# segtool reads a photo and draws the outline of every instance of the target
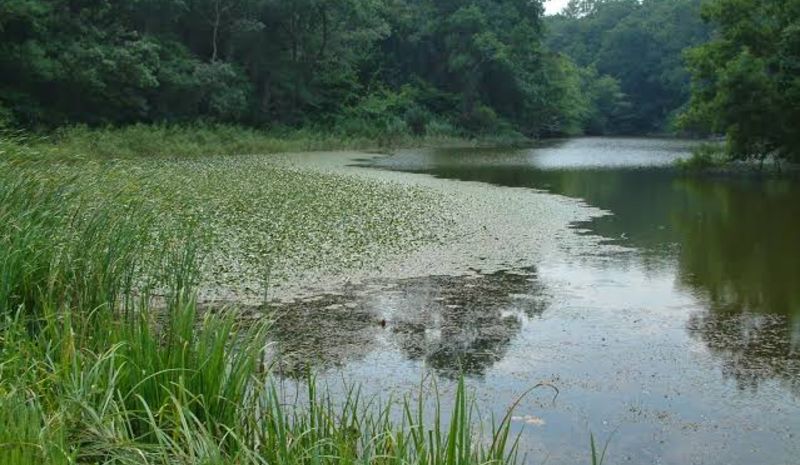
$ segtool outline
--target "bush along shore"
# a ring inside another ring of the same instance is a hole
[[[309,380],[307,402],[286,405],[264,359],[269,323],[240,325],[233,311],[199,312],[196,295],[205,240],[196,223],[187,220],[164,228],[155,205],[134,194],[136,187],[97,177],[96,181],[110,191],[99,197],[80,175],[52,166],[54,162],[26,154],[23,145],[6,143],[0,166],[0,440],[0,463],[17,465],[40,464],[346,464],[512,464],[518,461],[517,443],[511,432],[510,415],[486,425],[473,421],[474,406],[462,381],[447,419],[436,406],[405,399],[379,401],[362,399],[357,388],[341,398],[320,390]]]
[[[253,155],[228,155],[249,149],[258,154],[271,138],[230,127],[230,137],[219,139],[223,128],[203,130],[142,128],[114,131],[91,131],[59,141],[28,138],[0,139],[0,156],[8,167],[15,167],[21,176],[51,179],[51,183],[68,185],[78,209],[105,203],[143,204],[158,225],[152,229],[163,235],[194,225],[192,243],[202,257],[200,286],[204,300],[215,296],[247,293],[256,305],[263,299],[265,283],[277,286],[306,273],[345,272],[425,244],[438,243],[452,236],[453,209],[450,200],[430,189],[370,179],[294,164],[291,156]],[[195,156],[190,151],[199,140],[208,151]],[[253,143],[245,138],[250,133]]]
[[[405,126],[396,130],[378,127],[365,127],[352,131],[342,128],[326,128],[322,127],[257,129],[243,126],[199,123],[190,125],[138,124],[121,127],[91,128],[84,126],[69,126],[45,133],[36,133],[0,128],[0,156],[20,153],[26,158],[34,157],[56,159],[84,158],[101,160],[152,157],[194,157],[341,150],[383,150],[403,147],[450,146],[524,146],[534,144],[534,140],[513,131],[484,134],[473,134],[461,131],[447,125],[429,127],[423,134],[416,134]]]
[[[769,153],[745,159],[738,158],[732,155],[724,141],[714,141],[700,144],[694,149],[690,157],[676,161],[676,165],[684,174],[697,175],[748,177],[797,177],[800,172],[800,164],[784,158],[774,153]]]

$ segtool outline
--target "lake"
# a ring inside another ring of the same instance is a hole
[[[675,160],[688,155],[693,142],[667,139],[581,139],[548,142],[532,149],[446,149],[402,150],[390,156],[372,157],[360,164],[365,169],[398,171],[447,179],[542,191],[579,200],[608,213],[572,223],[575,232],[598,245],[588,252],[563,251],[546,256],[538,263],[483,273],[480,262],[462,276],[434,276],[382,281],[303,302],[304,311],[288,312],[279,324],[277,345],[286,355],[287,374],[311,365],[323,370],[320,379],[334,386],[342,379],[362,384],[367,395],[413,390],[427,374],[435,374],[444,397],[453,391],[454,380],[463,372],[483,411],[500,414],[525,390],[543,380],[559,390],[539,389],[522,401],[515,417],[515,431],[522,431],[521,448],[527,463],[588,463],[590,431],[602,442],[609,440],[609,463],[718,464],[794,464],[800,455],[800,185],[792,177],[688,176],[673,167]]]

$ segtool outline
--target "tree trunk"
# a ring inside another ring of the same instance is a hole
[[[219,29],[221,21],[220,0],[215,0],[214,4],[215,10],[215,14],[214,19],[212,25],[212,54],[211,61],[216,62],[218,58],[218,41]]]

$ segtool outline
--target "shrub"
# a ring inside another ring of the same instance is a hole
[[[699,145],[692,153],[692,156],[687,159],[682,159],[677,162],[679,167],[685,170],[698,171],[719,167],[730,161],[725,152],[724,147],[718,144],[708,143]]]
[[[74,160],[29,162],[24,159],[0,160],[0,464],[23,465],[51,464],[256,465],[278,463],[290,465],[397,464],[510,464],[516,461],[517,442],[510,437],[511,413],[494,423],[485,437],[473,420],[480,421],[461,381],[449,419],[443,416],[438,397],[385,403],[364,402],[355,388],[342,399],[317,390],[314,380],[309,378],[307,401],[286,405],[264,363],[266,323],[247,321],[247,330],[234,313],[222,311],[199,312],[195,278],[200,268],[196,250],[202,250],[202,236],[182,221],[168,226],[153,216],[154,203],[142,202],[142,179],[133,177],[119,187],[114,183],[115,170],[96,170],[82,178],[64,166],[80,162],[79,171],[124,164]],[[231,135],[220,129],[213,136],[224,140]]]
[[[501,122],[499,117],[493,109],[484,105],[479,105],[471,111],[463,114],[461,117],[461,123],[464,128],[473,133],[477,133],[482,134],[495,132],[499,127]]]
[[[12,126],[13,119],[13,115],[10,109],[4,107],[2,103],[0,103],[0,130],[3,130]]]
[[[428,124],[431,118],[430,114],[426,111],[418,106],[414,106],[407,111],[404,116],[405,122],[408,127],[415,136],[422,136],[426,134]]]

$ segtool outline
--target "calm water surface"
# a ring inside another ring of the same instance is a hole
[[[522,404],[514,428],[523,431],[522,447],[530,463],[588,463],[588,433],[611,439],[609,463],[670,464],[800,464],[800,182],[790,179],[699,178],[682,176],[671,164],[690,150],[691,142],[647,139],[576,139],[525,150],[474,149],[406,151],[372,162],[375,168],[423,173],[445,178],[540,190],[581,199],[612,214],[573,226],[582,233],[600,236],[616,247],[587,256],[560,255],[531,267],[483,276],[478,267],[470,275],[376,283],[299,303],[280,320],[278,348],[289,356],[283,367],[290,375],[309,365],[322,366],[331,385],[342,379],[362,382],[369,393],[412,390],[427,371],[439,375],[445,396],[452,388],[451,380],[463,371],[484,409],[501,413],[518,394],[539,381],[550,381],[561,391],[554,402],[550,391],[537,392]]]

